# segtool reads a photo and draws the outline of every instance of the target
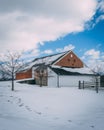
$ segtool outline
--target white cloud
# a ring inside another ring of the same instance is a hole
[[[64,52],[70,50],[72,50],[76,47],[74,45],[70,44],[66,46],[63,47],[65,48],[58,48],[57,47],[56,52]]]
[[[98,5],[98,9],[99,8],[101,12],[104,12],[104,0],[101,0]]]
[[[99,15],[98,13],[94,23],[91,23],[92,27],[93,27],[102,20],[104,20],[104,0],[100,0],[102,1],[99,1],[97,5],[97,9],[99,13]]]
[[[53,51],[49,49],[50,50],[46,50],[42,53],[47,54],[52,54],[53,52]]]
[[[97,23],[101,21],[102,20],[104,20],[104,15],[101,15],[97,18],[96,23]]]
[[[103,65],[104,67],[104,52],[99,51],[99,50],[92,49],[87,51],[86,51],[82,57],[82,59],[86,64],[87,65],[91,68],[95,70],[95,71],[99,71],[97,70],[98,68],[102,69],[102,73],[104,71],[103,67],[104,69]],[[100,45],[99,43],[98,45]],[[100,71],[100,73],[101,73],[101,72]]]
[[[27,50],[33,48],[36,50],[38,49],[39,45],[44,43],[44,41],[52,41],[64,36],[67,34],[72,33],[79,32],[84,30],[84,24],[88,21],[90,21],[95,13],[97,4],[96,0],[77,0],[77,3],[76,0],[56,0],[58,1],[50,0],[43,0],[45,1],[37,0],[31,0],[27,1],[23,0],[22,1],[18,0],[18,1],[11,0],[6,2],[2,1],[0,5],[0,52],[4,52],[7,50]]]
[[[24,52],[22,56],[23,59],[27,61],[32,61],[30,60],[34,59],[39,55],[40,51],[39,49],[31,49],[33,50],[29,49],[31,50],[25,51]]]
[[[100,51],[96,51],[95,49],[91,49],[91,50],[86,51],[84,55],[84,56],[88,57],[86,56],[90,56],[91,59],[99,59],[100,57]]]

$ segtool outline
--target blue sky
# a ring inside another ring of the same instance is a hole
[[[75,51],[78,53],[80,52],[80,53],[82,52],[83,53],[88,50],[91,49],[100,50],[102,53],[104,50],[104,21],[103,21],[99,22],[99,23],[94,26],[96,27],[87,30],[87,29],[82,32],[77,33],[73,34],[74,33],[66,35],[65,37],[61,38],[58,40],[51,42],[45,42],[45,44],[39,48],[43,49],[41,50],[44,51],[47,47],[47,51],[49,49],[53,51],[57,49],[58,48],[64,48],[65,46],[72,45],[75,47],[74,50]]]
[[[100,21],[93,27],[85,30],[81,32],[69,34],[64,37],[59,39],[59,40],[48,42],[44,42],[46,43],[42,46],[40,46],[40,50],[43,52],[47,47],[47,52],[48,54],[48,50],[51,50],[49,51],[50,55],[51,53],[55,53],[59,52],[56,50],[60,48],[60,51],[64,51],[65,49],[65,47],[69,47],[69,49],[73,48],[72,49],[86,64],[88,63],[90,65],[89,61],[92,60],[91,65],[93,61],[97,62],[97,61],[99,62],[100,60],[104,61],[104,20],[102,20]],[[89,52],[87,55],[86,52]],[[47,54],[43,54],[46,55],[47,55]],[[68,50],[67,48],[66,50]]]
[[[0,55],[4,55],[8,50],[11,51],[24,51],[24,53],[23,57],[28,60],[32,60],[32,58],[39,57],[56,53],[58,53],[69,50],[73,50],[87,65],[91,66],[95,64],[96,63],[103,63],[100,61],[104,61],[104,0],[76,0],[78,1],[74,0],[42,0],[44,1],[38,0],[8,0],[10,1],[3,0],[5,1],[1,1],[0,8]]]

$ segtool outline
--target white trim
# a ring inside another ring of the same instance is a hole
[[[34,80],[34,78],[25,78],[23,79],[15,80],[16,82],[23,81]]]

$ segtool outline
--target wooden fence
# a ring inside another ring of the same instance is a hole
[[[92,82],[82,81],[84,82],[79,81],[78,89],[79,87],[79,89],[83,89],[88,88],[95,89],[95,90],[98,94],[99,82],[95,81],[97,82]]]

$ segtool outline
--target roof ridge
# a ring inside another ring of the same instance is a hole
[[[36,58],[31,62],[37,61],[35,60],[42,59],[48,57],[50,57],[61,54],[64,53],[62,54],[69,52],[70,50],[67,51],[58,53],[45,56],[37,58]]]

